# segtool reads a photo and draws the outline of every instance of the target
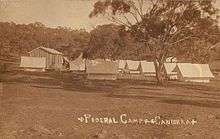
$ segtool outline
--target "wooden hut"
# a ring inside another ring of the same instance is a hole
[[[35,49],[33,49],[33,50],[29,52],[29,55],[32,57],[45,57],[46,59],[46,69],[50,69],[61,70],[63,66],[63,60],[64,58],[62,53],[54,49],[43,47],[39,47]]]

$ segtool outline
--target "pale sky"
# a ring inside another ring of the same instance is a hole
[[[88,16],[91,11],[93,7],[93,5],[96,0],[0,0],[3,4],[0,5],[1,6],[0,15],[0,21],[3,22],[8,22],[12,21],[16,23],[22,24],[26,24],[36,22],[40,22],[44,24],[49,27],[54,27],[61,26],[70,27],[74,29],[85,29],[89,31],[90,30],[97,25],[107,23],[109,22],[105,19],[101,18],[94,18],[90,19]],[[217,0],[217,6],[220,7],[220,0]]]

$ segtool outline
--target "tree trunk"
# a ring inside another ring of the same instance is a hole
[[[164,71],[163,64],[164,63],[159,62],[159,63],[155,61],[154,64],[155,64],[156,74],[157,84],[160,85],[164,85],[164,72],[162,71]]]

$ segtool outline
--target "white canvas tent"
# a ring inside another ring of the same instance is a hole
[[[86,67],[86,61],[84,58],[83,60],[82,53],[78,58],[70,62],[70,71],[85,71]]]
[[[119,65],[118,68],[119,72],[123,72],[125,68],[126,64],[126,60],[118,60]]]
[[[20,68],[22,68],[28,71],[44,71],[46,67],[46,58],[44,57],[30,57],[22,56],[21,59]]]
[[[138,61],[126,60],[125,68],[126,72],[130,73],[131,74],[140,74],[141,70],[140,68],[141,66],[140,61]]]
[[[146,76],[156,76],[156,71],[155,67],[154,62],[141,61],[141,72]]]
[[[214,77],[212,73],[208,64],[199,64],[183,63],[178,63],[174,70],[174,72],[177,72],[178,79],[182,81],[193,82],[199,82],[206,83],[210,82],[210,79]]]
[[[175,69],[175,68],[177,64],[175,63],[164,63],[164,65],[166,76],[169,80],[176,80],[177,78],[177,72],[172,71]]]
[[[118,67],[119,65],[118,61],[108,61],[101,59],[97,59],[95,60],[87,60],[86,63],[86,73],[88,74],[87,78],[89,79],[104,80],[115,80],[117,79]]]

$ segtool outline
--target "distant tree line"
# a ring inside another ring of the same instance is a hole
[[[147,46],[143,48],[144,44],[134,39],[134,38],[129,32],[125,32],[123,26],[112,24],[100,25],[95,28],[90,32],[86,32],[85,30],[74,30],[70,28],[62,27],[53,28],[49,28],[39,22],[32,23],[27,25],[23,24],[16,24],[12,22],[0,22],[0,59],[10,60],[19,59],[20,56],[25,55],[30,51],[35,48],[41,46],[49,47],[60,51],[70,59],[75,59],[82,52],[84,53],[84,57],[90,59],[102,58],[103,59],[110,59],[114,60],[119,59],[144,60],[153,61],[153,55]],[[177,45],[182,45],[176,49],[170,49],[172,56],[178,57],[179,60],[190,62],[204,63],[208,62],[209,58],[209,53],[208,48],[220,40],[220,36],[215,37],[209,36],[207,41],[189,41]],[[217,27],[212,30],[215,34],[219,33],[219,28]]]
[[[44,27],[46,26],[39,22],[28,24],[29,25],[21,24],[16,24],[12,22],[8,23],[9,22],[2,23],[4,22],[0,22],[0,58],[3,59],[3,58],[8,59],[18,58],[22,55],[27,55],[27,51],[28,52],[37,47],[43,46],[53,48],[59,51],[60,51],[70,58],[74,58],[75,55],[80,51],[84,50],[88,45],[90,38],[90,34],[84,30],[73,30],[69,28],[62,27],[52,28]]]

